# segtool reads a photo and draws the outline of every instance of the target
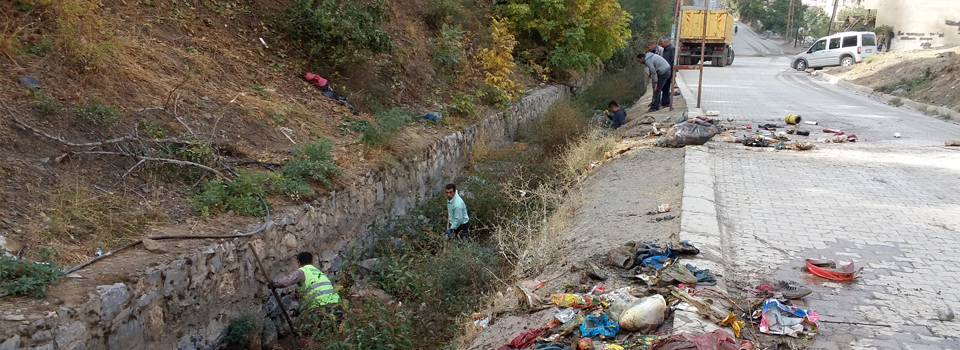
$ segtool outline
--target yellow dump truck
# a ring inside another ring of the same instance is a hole
[[[722,67],[732,64],[734,59],[734,51],[731,44],[734,33],[734,20],[726,9],[712,9],[707,11],[706,22],[706,46],[704,52],[704,61],[710,61],[713,66]],[[678,65],[693,65],[699,63],[701,52],[701,39],[703,35],[704,13],[703,7],[683,7],[680,16],[678,58]]]

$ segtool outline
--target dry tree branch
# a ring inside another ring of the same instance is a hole
[[[86,151],[74,152],[72,151],[58,157],[56,159],[62,159],[66,156],[74,154],[112,155],[130,157],[139,160],[140,162],[147,161],[192,166],[208,171],[221,177],[227,179],[221,172],[211,167],[198,163],[174,159],[164,158],[146,157],[123,152],[101,151]]]

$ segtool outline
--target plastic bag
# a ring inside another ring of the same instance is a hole
[[[658,326],[664,322],[664,314],[667,309],[666,302],[662,295],[657,294],[651,296],[645,297],[636,301],[625,311],[621,315],[619,319],[620,324],[625,330],[632,331],[638,331],[650,329]]]
[[[692,123],[682,123],[677,125],[664,137],[657,141],[657,145],[663,147],[680,148],[689,145],[703,145],[719,132],[718,128],[714,125],[703,121],[699,121]]]
[[[597,316],[591,315],[587,316],[582,325],[580,326],[581,336],[590,338],[598,336],[614,339],[618,331],[619,333],[620,325],[616,322],[612,321],[604,314]]]
[[[572,308],[567,308],[560,311],[555,315],[553,317],[562,323],[566,323],[570,321],[577,315],[578,311]]]
[[[583,304],[583,299],[577,295],[573,294],[554,294],[550,296],[551,302],[558,306],[565,307],[572,307],[579,304]]]
[[[629,294],[629,287],[625,287],[613,291],[603,296],[602,299],[607,302],[610,306],[605,310],[610,319],[614,321],[619,322],[620,315],[634,302],[639,299]]]

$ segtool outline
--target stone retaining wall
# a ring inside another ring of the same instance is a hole
[[[471,150],[479,142],[496,143],[512,140],[520,126],[540,116],[555,102],[569,97],[569,89],[559,86],[547,86],[526,95],[507,112],[487,116],[478,123],[438,140],[419,155],[405,161],[404,166],[386,173],[370,173],[363,179],[361,188],[331,192],[310,204],[276,213],[264,231],[250,238],[240,238],[203,245],[172,260],[144,269],[115,284],[99,286],[87,292],[86,301],[77,305],[64,305],[57,312],[41,313],[21,309],[19,315],[4,309],[0,323],[0,350],[35,349],[54,350],[213,349],[222,341],[230,319],[245,311],[260,310],[262,315],[277,307],[269,305],[272,301],[249,246],[256,248],[272,276],[291,271],[293,254],[304,249],[319,253],[320,264],[325,271],[338,263],[338,252],[354,242],[370,239],[367,225],[403,214],[421,199],[439,192],[444,184],[455,178],[468,163]]]

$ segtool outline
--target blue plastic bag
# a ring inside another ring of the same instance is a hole
[[[598,336],[614,339],[620,328],[618,323],[609,319],[606,314],[601,314],[600,316],[588,315],[580,326],[581,336],[590,338]]]

